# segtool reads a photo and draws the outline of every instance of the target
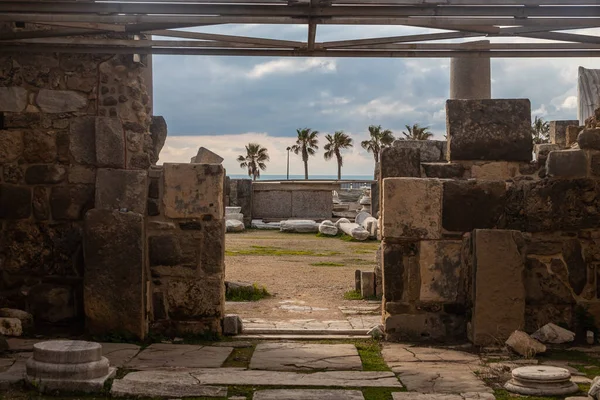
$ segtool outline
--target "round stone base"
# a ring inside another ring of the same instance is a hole
[[[570,381],[559,383],[547,382],[549,383],[531,382],[522,382],[516,379],[511,379],[505,384],[504,388],[510,392],[524,395],[535,396],[560,396],[573,394],[579,391],[578,385]]]
[[[98,343],[85,341],[63,340],[53,340],[34,344],[33,348],[35,360],[46,363],[63,364],[76,364],[100,361],[102,354],[102,346]]]
[[[56,392],[77,392],[86,393],[103,392],[105,383],[108,379],[113,378],[116,372],[116,368],[111,367],[106,375],[93,379],[82,379],[78,380],[72,379],[61,379],[41,378],[37,378],[26,375],[25,380],[34,386],[39,391],[43,393]]]
[[[109,362],[107,358],[101,357],[100,361],[95,361],[91,362],[74,364],[62,364],[41,362],[33,358],[27,359],[26,366],[27,375],[34,378],[45,379],[67,379],[71,380],[94,379],[107,375],[109,372]]]

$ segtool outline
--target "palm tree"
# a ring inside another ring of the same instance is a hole
[[[253,181],[260,177],[260,170],[266,170],[266,162],[270,160],[268,153],[268,150],[257,143],[250,143],[245,146],[246,150],[246,155],[244,156],[242,155],[238,156],[237,160],[240,164],[240,168],[247,168],[249,176],[253,177]]]
[[[392,144],[395,139],[393,135],[391,130],[382,130],[381,124],[378,126],[372,125],[368,128],[370,136],[370,140],[366,140],[361,142],[361,146],[368,152],[372,152],[376,163],[380,162],[379,161],[379,154],[382,148],[388,147]]]
[[[353,147],[353,140],[346,134],[342,131],[336,131],[333,136],[329,134],[325,135],[328,142],[324,147],[325,152],[324,156],[325,160],[330,160],[334,155],[337,159],[338,169],[338,180],[341,180],[341,168],[343,164],[341,150]]]
[[[545,121],[541,117],[536,116],[534,121],[532,125],[532,129],[533,143],[536,144],[549,143],[549,122]]]
[[[309,128],[305,128],[303,129],[297,129],[297,139],[296,144],[291,147],[292,151],[297,155],[301,152],[303,163],[304,163],[305,177],[306,181],[308,178],[308,158],[316,153],[316,151],[318,148],[318,141],[317,137],[319,132],[317,131],[313,131]]]
[[[412,127],[408,125],[404,125],[406,126],[407,131],[401,133],[405,136],[404,140],[428,140],[434,136],[429,130],[429,127],[422,127],[418,124],[413,124]]]

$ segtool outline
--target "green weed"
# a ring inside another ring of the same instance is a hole
[[[227,256],[253,255],[262,256],[332,256],[340,254],[339,252],[331,251],[318,252],[310,250],[291,250],[268,246],[250,246],[250,248],[242,250],[229,250],[225,252]]]
[[[390,371],[390,369],[385,362],[382,356],[381,351],[381,346],[379,342],[372,340],[370,341],[366,341],[356,342],[355,345],[360,355],[364,371]]]
[[[360,292],[355,290],[351,290],[344,293],[344,299],[349,300],[363,300],[363,298]]]
[[[253,301],[258,301],[264,298],[270,297],[270,294],[264,286],[260,287],[255,283],[252,287],[241,287],[227,290],[226,296],[226,300],[234,302]]]
[[[248,368],[250,363],[251,358],[255,349],[255,346],[249,346],[251,347],[238,348],[234,348],[232,352],[229,356],[225,362],[222,367],[225,368]]]
[[[338,267],[342,267],[346,265],[342,263],[328,262],[319,262],[317,263],[312,263],[309,265],[314,266],[321,266]]]

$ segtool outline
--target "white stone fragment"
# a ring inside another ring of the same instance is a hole
[[[369,232],[370,238],[377,238],[378,232],[378,219],[377,219],[373,217],[368,217],[361,224],[364,229]]]
[[[244,216],[242,213],[234,213],[230,214],[226,214],[225,217],[225,218],[228,222],[230,220],[235,221],[239,221],[243,223],[244,219],[243,220]]]
[[[340,229],[340,224],[345,223],[352,223],[346,218],[340,218],[335,222],[335,226],[339,229]]]
[[[357,240],[363,241],[369,238],[369,232],[355,223],[340,223],[339,227],[343,232]]]
[[[319,232],[324,235],[331,236],[336,236],[338,233],[338,228],[330,221],[327,220],[322,222],[319,226]]]
[[[531,335],[531,337],[543,343],[559,344],[566,343],[574,341],[575,337],[575,333],[561,327],[552,323],[548,323]]]
[[[355,223],[356,223],[361,226],[363,226],[363,223],[367,218],[372,217],[371,214],[370,214],[366,212],[362,211],[358,213],[355,218]]]
[[[252,220],[251,222],[251,226],[253,229],[268,230],[280,230],[280,222],[272,222],[266,223],[261,220]]]
[[[225,209],[227,210],[225,212],[226,216],[230,214],[234,214],[241,213],[241,209],[242,207],[227,206]]]
[[[229,232],[241,232],[245,230],[245,227],[243,222],[236,220],[226,220],[226,231]]]
[[[530,337],[527,333],[520,331],[514,331],[506,342],[506,345],[511,349],[517,353],[525,357],[530,358],[534,356],[539,353],[544,353],[546,350],[546,346],[534,339]]]
[[[315,221],[309,220],[289,220],[285,221],[281,221],[280,230],[281,232],[298,233],[316,233],[319,229],[319,225]]]

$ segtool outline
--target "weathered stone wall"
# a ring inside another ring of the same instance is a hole
[[[340,183],[298,182],[276,182],[253,182],[252,187],[253,191],[252,200],[252,219],[286,219],[291,218],[302,219],[331,219],[333,211],[333,190],[340,190]]]
[[[52,323],[77,319],[83,316],[83,294],[84,258],[82,241],[84,214],[95,205],[97,168],[148,169],[154,149],[149,130],[150,121],[147,90],[143,80],[144,62],[135,64],[131,55],[114,56],[75,54],[5,54],[0,59],[0,305],[26,309],[34,314],[36,321]]]
[[[593,316],[600,328],[600,293],[597,287],[600,256],[600,183],[595,173],[600,162],[600,132],[593,123],[579,136],[577,149],[563,150],[556,143],[536,147],[536,161],[531,160],[531,142],[525,142],[525,128],[531,122],[527,102],[523,100],[489,100],[485,101],[449,101],[448,106],[465,112],[449,111],[449,159],[447,163],[420,162],[420,149],[387,149],[382,152],[381,183],[383,253],[384,319],[387,338],[395,340],[435,340],[444,341],[469,338],[477,344],[486,345],[503,340],[515,329],[524,329],[530,332],[549,322],[564,324],[573,329],[581,329],[584,310]],[[472,122],[466,125],[460,118],[466,118]],[[453,160],[453,154],[467,159]],[[475,120],[467,116],[480,113]],[[521,143],[522,148],[515,149],[515,143]]]
[[[244,216],[244,223],[247,229],[250,227],[253,216],[252,217],[253,205],[253,182],[249,179],[229,179],[228,176],[226,186],[226,206],[241,207],[241,212]]]
[[[152,305],[151,329],[170,335],[203,334],[209,332],[216,334],[221,333],[221,321],[224,315],[224,265],[225,243],[224,197],[225,172],[222,166],[217,164],[166,164],[150,170],[149,209],[147,236],[149,267],[152,285],[151,301]]]

